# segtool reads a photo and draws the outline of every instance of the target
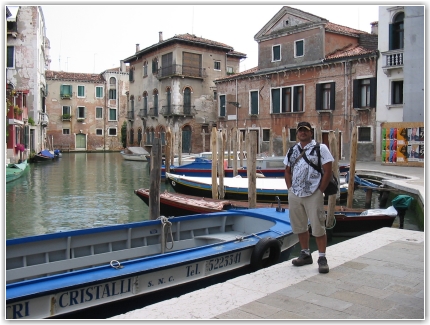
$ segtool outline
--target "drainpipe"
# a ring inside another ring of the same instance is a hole
[[[239,105],[237,104],[236,107],[236,128],[238,128],[238,107]],[[235,98],[236,104],[237,102],[238,104],[238,92],[237,77],[236,79],[236,100]]]

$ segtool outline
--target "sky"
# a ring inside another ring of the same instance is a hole
[[[137,43],[143,49],[159,42],[159,32],[163,33],[164,40],[179,34],[187,33],[229,45],[236,51],[244,53],[248,56],[241,64],[241,71],[258,66],[258,44],[253,38],[286,3],[270,4],[270,5],[253,4],[219,5],[215,4],[207,5],[200,3],[178,4],[145,4],[141,5],[129,4],[120,5],[116,4],[73,5],[49,4],[41,5],[47,29],[46,34],[50,42],[50,53],[51,61],[50,70],[87,73],[100,73],[107,69],[119,67],[120,61],[135,54]],[[290,6],[326,19],[333,23],[370,32],[370,23],[378,20],[378,5],[300,5],[288,4]]]

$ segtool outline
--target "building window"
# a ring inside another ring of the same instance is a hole
[[[154,116],[157,116],[158,114],[158,91],[156,88],[153,92],[153,96],[154,110]]]
[[[233,74],[234,73],[233,68],[234,67],[228,66],[227,67],[227,74]]]
[[[259,104],[258,95],[258,91],[250,91],[250,114],[253,115],[258,115],[259,111]]]
[[[96,89],[96,98],[102,98],[103,96],[103,87],[99,86],[97,86]]]
[[[130,82],[134,82],[134,70],[135,69],[131,68],[129,70],[129,80]]]
[[[358,127],[358,141],[361,142],[371,142],[371,127]]]
[[[85,107],[79,106],[77,108],[77,118],[80,119],[84,119],[85,117]]]
[[[148,63],[149,62],[145,61],[143,67],[143,77],[147,77],[148,73]]]
[[[96,131],[96,135],[98,136],[102,136],[103,134],[103,129],[101,128],[97,128]]]
[[[191,96],[191,89],[188,87],[187,86],[184,90],[184,114],[189,115],[191,115],[191,101],[192,103]]]
[[[109,89],[109,99],[114,99],[112,100],[116,99],[116,89]]]
[[[403,80],[399,81],[393,81],[392,83],[391,96],[392,94],[391,100],[391,104],[395,104],[402,105],[403,103]]]
[[[217,91],[213,91],[213,95],[214,95],[213,99],[216,100],[217,98]]]
[[[304,110],[304,86],[294,86],[293,89],[293,112],[303,112]]]
[[[221,68],[221,62],[219,61],[214,61],[214,70],[219,70],[220,72]]]
[[[115,108],[109,108],[109,121],[116,121],[117,119],[117,109]]]
[[[117,129],[115,128],[109,128],[108,131],[108,135],[111,136],[116,136],[117,134]]]
[[[304,40],[297,40],[299,41],[295,41],[294,52],[294,57],[300,57],[304,56]]]
[[[61,85],[60,88],[60,97],[63,98],[71,98],[72,96],[72,85]]]
[[[78,85],[78,97],[85,97],[85,86],[81,85]]]
[[[272,62],[279,61],[281,60],[281,45],[276,45],[272,47]]]
[[[369,78],[365,79],[357,79],[353,81],[353,108],[365,108],[376,107],[376,78]]]
[[[293,87],[274,88],[271,93],[272,101],[272,113],[276,114],[277,113],[284,113],[291,112],[291,107],[294,106],[294,112],[299,112],[303,111],[303,86],[291,86]],[[294,98],[291,94],[293,88]]]
[[[63,135],[67,135],[70,134],[70,129],[62,129],[62,133]]]
[[[148,106],[147,96],[147,92],[145,91],[143,94],[143,108],[145,112],[147,112]]]
[[[156,58],[154,58],[152,62],[152,73],[155,74],[158,72],[158,59]]]
[[[297,141],[296,137],[297,135],[297,131],[294,127],[294,129],[290,128],[292,129],[289,129],[290,136],[289,137],[289,141],[291,142],[295,142]]]
[[[102,119],[103,117],[103,107],[96,107],[96,119]]]
[[[7,68],[14,68],[14,46],[7,46]]]
[[[263,142],[269,142],[270,140],[270,129],[263,129]]]
[[[402,49],[404,48],[404,14],[405,13],[401,12],[394,17],[393,24],[389,24],[389,49],[391,50]]]
[[[69,106],[64,106],[62,107],[62,111],[63,119],[65,115],[70,117],[71,113],[71,107]]]
[[[225,117],[226,115],[226,96],[224,95],[220,95],[219,98],[219,116],[221,117]]]
[[[334,110],[335,108],[335,82],[332,82],[328,83],[316,84],[316,110]]]

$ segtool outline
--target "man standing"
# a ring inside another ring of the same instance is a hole
[[[319,264],[319,273],[329,273],[329,268],[325,254],[327,243],[327,239],[325,225],[326,215],[324,209],[324,198],[323,193],[330,181],[332,174],[332,163],[334,159],[326,145],[320,144],[320,148],[321,166],[323,175],[307,163],[303,155],[311,162],[318,166],[318,153],[315,147],[317,143],[312,138],[312,128],[309,122],[300,122],[297,126],[297,135],[298,143],[290,149],[291,153],[286,155],[284,162],[286,166],[285,173],[285,180],[288,190],[289,212],[291,225],[294,233],[298,234],[301,250],[299,257],[291,261],[294,266],[301,266],[314,263],[310,253],[309,242],[308,219],[312,229],[312,234],[315,238],[319,253],[318,266]]]

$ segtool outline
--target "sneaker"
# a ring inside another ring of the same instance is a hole
[[[296,266],[301,266],[309,264],[312,264],[313,262],[312,256],[301,251],[301,252],[298,258],[292,260],[292,264]]]
[[[318,267],[319,273],[328,273],[329,271],[329,266],[328,266],[326,257],[320,256],[318,260],[319,269]]]

